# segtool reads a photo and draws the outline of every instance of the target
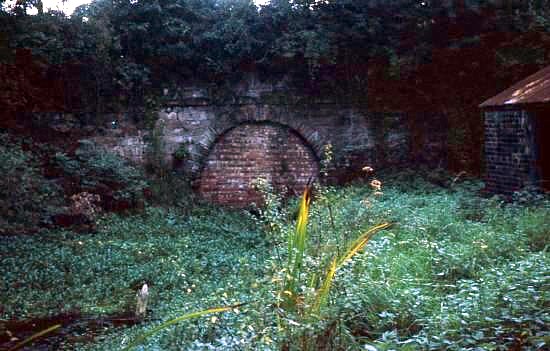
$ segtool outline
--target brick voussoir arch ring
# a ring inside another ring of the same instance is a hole
[[[292,126],[271,120],[246,120],[237,122],[233,125],[226,123],[218,125],[218,129],[209,129],[209,135],[202,147],[201,163],[194,182],[195,188],[205,200],[223,205],[242,206],[262,202],[263,198],[253,184],[257,179],[264,178],[278,191],[290,195],[296,195],[302,192],[307,183],[318,176],[320,165],[320,153],[323,148],[317,137],[317,133],[305,129],[303,125]]]
[[[262,119],[246,118],[234,123],[226,120],[220,121],[214,126],[209,128],[203,142],[198,144],[198,151],[194,156],[194,161],[198,166],[191,175],[194,182],[199,180],[205,166],[205,162],[214,147],[218,142],[222,136],[234,129],[247,124],[267,124],[277,126],[283,128],[288,129],[302,140],[306,146],[310,148],[317,162],[320,162],[323,156],[323,151],[325,146],[328,142],[319,137],[319,133],[315,130],[302,123],[290,120],[274,119]]]

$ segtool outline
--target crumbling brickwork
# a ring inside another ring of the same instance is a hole
[[[198,86],[181,87],[175,91],[167,91],[163,107],[159,110],[156,134],[161,136],[157,143],[161,159],[165,160],[165,164],[174,166],[175,171],[192,180],[193,186],[209,201],[231,205],[257,199],[257,195],[247,186],[252,178],[262,176],[271,180],[275,187],[288,186],[291,192],[299,192],[308,178],[318,172],[319,164],[325,145],[331,144],[333,159],[328,166],[329,181],[333,183],[344,183],[364,174],[360,170],[367,165],[379,169],[385,166],[405,165],[409,158],[409,134],[403,113],[375,113],[369,110],[365,104],[349,103],[323,98],[311,98],[291,89],[282,82],[261,82],[254,78],[250,78],[235,86],[232,98],[220,100],[211,88]],[[120,154],[137,162],[145,163],[151,148],[145,140],[153,140],[147,131],[133,129],[129,117],[124,122],[122,118],[111,124],[105,135],[94,138],[98,143],[103,144]],[[280,169],[287,169],[284,175]],[[242,133],[252,133],[250,137]]]

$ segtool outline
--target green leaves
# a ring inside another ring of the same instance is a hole
[[[446,60],[433,71],[411,73],[419,63],[431,62],[436,49],[448,49],[458,45],[479,45],[488,27],[511,33],[529,30],[533,33],[549,32],[548,0],[527,0],[512,11],[500,8],[499,2],[469,1],[459,7],[452,1],[390,1],[362,0],[304,1],[274,0],[258,8],[251,0],[202,0],[120,1],[98,0],[81,7],[68,19],[63,13],[52,11],[33,16],[25,15],[26,7],[42,3],[34,0],[17,1],[15,13],[1,9],[0,26],[7,33],[9,48],[27,48],[50,65],[42,75],[61,72],[58,82],[70,96],[57,97],[61,103],[71,102],[66,110],[83,110],[101,112],[135,107],[146,96],[162,97],[161,91],[167,86],[178,86],[189,79],[220,83],[227,83],[242,78],[243,73],[255,70],[276,78],[281,73],[286,73],[310,93],[324,89],[323,93],[354,95],[356,99],[363,99],[367,80],[372,78],[372,58],[389,58],[390,65],[381,68],[394,76],[405,77],[407,73],[412,74],[411,89],[422,92],[419,97],[431,96],[429,105],[452,94],[434,99],[435,90],[444,91],[446,79],[439,79],[442,71],[450,69]],[[536,55],[538,64],[543,64],[545,43],[541,39]],[[460,67],[448,76],[459,76],[466,71],[463,59],[454,63]],[[28,94],[39,86],[51,84],[27,84],[25,89]],[[490,39],[491,47],[484,48],[493,58],[494,40]],[[47,89],[40,91],[34,95],[38,103]],[[476,96],[492,93],[486,90],[470,92]],[[519,35],[502,40],[509,46]],[[468,60],[477,67],[487,66],[477,60]],[[475,67],[470,67],[471,75],[479,76]],[[6,74],[5,79],[16,81],[13,76]],[[531,47],[533,40],[528,38],[529,43],[521,46]],[[6,97],[3,102],[15,103]],[[58,71],[54,65],[63,65]],[[500,67],[505,74],[509,69]]]
[[[305,298],[301,286],[305,285],[303,281],[315,282],[317,273],[312,271],[309,267],[303,267],[304,256],[311,253],[308,241],[307,226],[310,209],[311,197],[311,188],[308,184],[305,189],[301,198],[295,232],[290,230],[288,240],[288,260],[286,268],[287,273],[282,290],[279,294],[283,299],[283,303],[282,307],[290,312],[294,312],[298,306],[304,320],[311,318],[320,318],[320,310],[325,304],[329,295],[332,284],[337,271],[349,260],[353,258],[359,251],[363,249],[372,237],[378,232],[389,227],[390,223],[385,223],[375,226],[368,230],[353,242],[352,242],[347,250],[342,253],[333,252],[334,257],[331,260],[324,273],[320,272],[319,275],[324,276],[319,287],[312,286],[315,290],[313,302],[304,301]]]
[[[143,198],[143,190],[149,185],[142,170],[132,165],[120,156],[106,150],[102,147],[89,140],[81,140],[79,147],[75,152],[75,157],[70,157],[63,153],[56,153],[53,163],[65,173],[65,176],[74,178],[74,183],[82,190],[96,193],[98,188],[105,188],[105,184],[109,184],[113,198],[116,200],[122,199],[129,200],[133,203]]]
[[[311,188],[308,184],[304,190],[300,203],[297,222],[295,231],[289,231],[288,242],[288,260],[286,269],[289,271],[281,294],[285,300],[285,305],[287,308],[294,309],[296,305],[299,294],[297,287],[302,273],[302,265],[307,246],[307,227],[310,203],[311,201]]]
[[[339,269],[349,260],[361,250],[362,250],[372,237],[378,232],[390,227],[390,223],[384,223],[373,227],[356,239],[343,254],[334,257],[331,262],[327,270],[325,278],[322,283],[321,288],[317,291],[314,305],[313,306],[313,310],[315,313],[319,313],[320,308],[324,305],[328,297],[333,280],[338,269]]]
[[[420,179],[405,175],[386,178],[384,195],[372,200],[368,208],[362,201],[372,191],[364,185],[329,189],[323,201],[330,201],[334,217],[332,225],[322,202],[302,195],[296,223],[286,215],[277,217],[283,233],[291,232],[288,237],[265,235],[263,227],[242,212],[204,206],[192,208],[184,215],[176,209],[147,208],[144,214],[136,216],[109,216],[102,219],[94,235],[52,230],[40,236],[0,237],[0,259],[2,320],[47,315],[53,311],[79,309],[85,315],[108,314],[134,310],[136,289],[146,282],[151,288],[150,310],[143,323],[130,328],[108,329],[89,343],[66,341],[65,348],[83,350],[119,350],[132,344],[147,350],[240,349],[322,348],[398,350],[447,349],[508,349],[520,340],[526,349],[543,349],[548,346],[547,328],[550,318],[547,310],[550,259],[543,245],[535,245],[547,231],[548,200],[530,207],[479,198],[476,194],[479,184],[457,183],[452,190],[436,187]],[[285,294],[284,287],[298,257],[302,260],[292,296],[284,303],[274,301]],[[290,266],[283,252],[289,247],[285,239],[290,237],[293,256]],[[399,223],[389,229],[385,223],[378,225],[385,217]],[[252,301],[245,308],[233,309],[239,301]],[[196,311],[182,316],[180,311]]]
[[[237,305],[225,307],[218,307],[190,313],[181,316],[162,323],[162,324],[143,334],[142,334],[122,350],[127,351],[131,350],[137,346],[142,343],[148,338],[153,335],[171,326],[186,320],[198,318],[211,314],[219,313],[223,312],[230,311],[235,308],[242,306],[242,304],[237,304]]]
[[[27,231],[32,232],[37,230],[40,225],[48,221],[55,210],[59,210],[64,205],[60,187],[52,181],[47,179],[41,172],[39,166],[39,155],[23,149],[24,142],[11,137],[7,134],[0,133],[0,175],[0,213],[0,234],[14,234]]]

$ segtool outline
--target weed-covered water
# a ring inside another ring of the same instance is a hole
[[[294,227],[296,201],[280,206],[275,198],[273,206],[257,213],[200,207],[184,215],[175,210],[149,208],[144,215],[106,217],[100,221],[97,233],[79,234],[67,231],[54,231],[34,236],[0,237],[0,305],[0,320],[36,318],[78,311],[81,315],[98,318],[131,312],[135,309],[136,291],[146,282],[151,290],[146,320],[134,326],[107,326],[88,339],[66,338],[51,345],[52,349],[117,350],[160,323],[190,312],[212,307],[247,303],[238,309],[185,322],[164,330],[147,339],[141,350],[275,349],[364,349],[371,346],[379,350],[466,349],[506,350],[515,347],[534,350],[544,348],[549,337],[550,263],[547,251],[550,231],[550,209],[548,200],[529,205],[506,204],[497,198],[485,199],[478,195],[479,183],[471,182],[441,188],[422,181],[406,182],[388,179],[380,195],[374,196],[368,183],[337,189],[325,189],[314,198],[309,223],[309,252],[305,259],[305,274],[314,277],[324,271],[327,258],[374,224],[391,221],[392,227],[376,235],[366,248],[336,274],[327,305],[314,320],[278,310],[277,300],[285,265],[286,233]],[[7,333],[5,325],[0,321],[0,333]],[[309,282],[301,289],[307,297]]]

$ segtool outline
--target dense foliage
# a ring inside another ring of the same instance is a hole
[[[327,94],[357,102],[368,102],[370,110],[396,110],[407,111],[418,140],[423,138],[422,123],[427,113],[442,116],[434,122],[448,131],[450,168],[479,172],[481,168],[481,152],[482,124],[477,106],[480,102],[549,62],[549,0],[512,1],[372,0],[296,1],[276,0],[259,7],[249,0],[192,0],[122,1],[98,0],[78,8],[70,17],[55,11],[43,11],[40,0],[25,0],[0,11],[0,48],[2,59],[0,66],[0,100],[5,107],[3,125],[20,118],[20,111],[88,111],[98,116],[107,111],[129,111],[138,120],[149,122],[147,112],[161,105],[165,89],[196,81],[209,82],[221,98],[231,97],[230,83],[252,72],[268,79],[290,78],[303,93],[317,95]],[[38,14],[28,15],[34,9]]]
[[[40,160],[36,153],[26,152],[24,148],[28,148],[32,144],[27,140],[14,140],[4,133],[0,133],[0,174],[2,174],[0,182],[0,234],[16,234],[22,232],[36,231],[41,226],[49,223],[52,215],[63,205],[62,192],[58,185],[44,176],[40,168]]]
[[[276,0],[259,7],[249,0],[158,0],[154,1],[98,0],[78,8],[70,17],[55,11],[43,11],[40,0],[25,0],[0,11],[0,49],[2,56],[0,67],[0,101],[6,106],[4,124],[22,111],[62,110],[94,112],[98,117],[105,111],[128,110],[138,120],[147,120],[147,112],[162,103],[163,92],[183,83],[209,82],[220,98],[231,97],[230,83],[252,72],[270,80],[288,76],[303,93],[315,95],[328,94],[360,103],[367,101],[371,110],[396,110],[407,111],[418,140],[422,139],[422,123],[426,113],[442,116],[435,123],[448,131],[450,166],[458,170],[480,171],[482,128],[478,106],[480,102],[549,62],[550,4],[548,0],[511,1],[377,0],[344,0],[324,1],[302,0]],[[38,14],[28,15],[34,9]]]
[[[233,311],[183,323],[164,330],[148,339],[144,349],[189,350],[226,349],[230,350],[285,349],[354,349],[403,350],[477,349],[496,350],[544,348],[548,341],[548,236],[550,219],[548,200],[539,199],[529,204],[505,204],[497,198],[484,199],[475,195],[480,186],[477,182],[452,183],[451,188],[442,188],[422,180],[411,181],[409,173],[387,179],[384,194],[371,198],[371,187],[365,184],[341,189],[325,189],[323,194],[332,206],[332,216],[328,215],[327,203],[320,197],[313,198],[309,225],[309,248],[303,259],[303,277],[312,277],[325,270],[324,261],[315,258],[345,247],[345,243],[376,223],[389,219],[396,225],[378,235],[335,275],[329,298],[320,318],[309,318],[276,308],[285,271],[286,232],[294,229],[295,202],[271,211],[279,215],[258,217],[239,211],[224,211],[217,208],[197,207],[184,217],[175,210],[148,209],[145,215],[126,217],[111,215],[102,219],[96,235],[84,235],[66,231],[54,231],[42,237],[23,236],[2,240],[0,255],[3,279],[1,319],[40,316],[78,309],[87,316],[133,310],[136,290],[146,281],[150,288],[150,308],[145,323],[128,329],[88,330],[78,323],[67,331],[75,337],[54,340],[56,349],[117,350],[164,321],[191,312],[211,307],[248,303]]]
[[[144,204],[144,192],[148,185],[142,170],[117,155],[110,152],[88,140],[82,140],[72,157],[62,152],[56,153],[52,159],[53,166],[60,170],[62,176],[71,180],[66,185],[66,193],[71,194],[82,192],[87,192],[100,194],[103,207],[109,210],[122,210],[135,207],[138,202],[142,208]]]
[[[58,146],[38,142],[29,137],[23,138],[5,133],[0,133],[0,170],[2,175],[0,182],[0,235],[9,235],[33,233],[56,226],[70,226],[83,221],[75,207],[75,196],[94,194],[98,196],[97,204],[103,210],[123,212],[135,209],[143,209],[146,199],[152,196],[149,184],[142,170],[130,164],[119,156],[109,152],[88,140],[82,140],[74,151],[66,153]]]
[[[484,1],[451,2],[443,1],[378,1],[374,0],[300,1],[277,0],[259,8],[250,0],[217,1],[213,0],[106,1],[97,0],[79,7],[69,19],[64,14],[53,11],[27,15],[27,7],[41,7],[41,1],[17,1],[18,5],[9,12],[2,12],[1,21],[4,48],[30,48],[35,56],[51,65],[63,65],[63,81],[74,88],[84,84],[79,90],[87,108],[100,109],[108,96],[129,99],[136,98],[169,84],[191,79],[210,79],[220,83],[253,69],[271,73],[293,73],[299,78],[327,83],[337,78],[340,89],[366,87],[367,61],[377,55],[389,58],[394,70],[410,69],[430,59],[433,48],[459,47],[480,41],[480,35],[491,31],[519,33],[503,40],[513,40],[530,31],[549,31],[548,1],[509,2],[509,9],[502,2]],[[89,87],[94,94],[84,94]]]
[[[134,308],[135,291],[147,282],[152,293],[146,321],[129,329],[87,329],[85,320],[62,328],[71,337],[52,340],[53,349],[116,350],[172,317],[211,307],[247,303],[238,309],[164,330],[146,341],[146,349],[373,349],[385,350],[452,349],[534,349],[548,347],[548,286],[549,202],[542,195],[515,193],[515,204],[477,197],[478,182],[461,182],[431,173],[441,188],[407,173],[389,178],[385,192],[374,197],[367,183],[342,189],[322,188],[314,195],[308,227],[301,226],[301,245],[287,245],[294,231],[297,203],[283,203],[278,195],[266,187],[266,206],[253,212],[222,210],[205,206],[189,206],[186,180],[172,176],[154,157],[149,160],[158,172],[151,184],[153,199],[170,208],[147,207],[142,198],[150,192],[141,172],[86,141],[63,150],[0,133],[0,234],[27,233],[50,227],[52,216],[70,204],[65,194],[99,197],[107,210],[144,206],[144,212],[125,217],[113,214],[102,216],[93,235],[49,228],[40,236],[0,237],[0,341],[12,342],[6,321],[79,310],[88,320],[97,315],[130,313]],[[408,111],[413,126],[431,112],[443,114],[456,166],[478,169],[481,124],[477,104],[519,78],[549,62],[549,0],[510,1],[380,0],[273,0],[261,8],[248,0],[98,0],[77,9],[72,16],[43,9],[41,0],[23,0],[0,11],[0,104],[4,107],[0,127],[13,127],[30,111],[70,110],[100,116],[103,112],[129,110],[143,120],[144,111],[161,105],[164,90],[185,82],[207,81],[221,91],[250,72],[272,80],[287,76],[307,94],[332,94],[363,103],[367,97],[370,109]],[[395,225],[377,236],[349,262],[338,259],[368,228],[389,220]],[[307,307],[307,296],[323,296],[316,308]],[[282,283],[290,273],[296,277],[292,287]],[[150,153],[154,156],[160,148],[153,140]],[[285,303],[281,296],[289,292],[294,296]]]

